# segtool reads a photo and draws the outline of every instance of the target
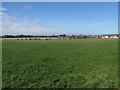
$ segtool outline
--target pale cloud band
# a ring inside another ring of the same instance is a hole
[[[0,11],[6,11],[7,9],[2,7],[1,6]]]
[[[2,36],[3,35],[9,34],[10,35],[18,35],[22,34],[33,35],[50,35],[58,33],[59,32],[55,29],[51,27],[44,27],[37,23],[37,21],[35,20],[32,22],[27,21],[27,19],[23,19],[20,21],[15,20],[15,17],[5,14],[7,13],[1,12],[0,17],[2,16],[2,24],[0,26],[2,26],[2,30],[1,29],[0,31],[2,31]]]

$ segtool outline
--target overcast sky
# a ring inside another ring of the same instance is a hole
[[[109,34],[118,33],[118,3],[116,2],[102,2],[104,3],[96,2],[97,3],[90,2],[92,3],[84,2],[86,3],[80,2],[59,2],[48,2],[23,2],[3,2],[2,7],[0,10],[1,11],[0,15],[4,16],[2,18],[3,23],[2,26],[2,31],[3,35],[8,34],[16,35],[21,34],[41,35],[45,35],[62,34]]]

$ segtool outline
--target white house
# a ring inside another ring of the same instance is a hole
[[[102,36],[102,38],[109,38],[109,36]]]
[[[110,36],[110,38],[118,38],[118,36],[114,35],[116,36]]]

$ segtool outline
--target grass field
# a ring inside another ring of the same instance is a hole
[[[3,77],[3,88],[8,88],[6,87],[14,88],[12,87],[21,88],[39,88],[43,87],[50,88],[109,88],[117,88],[118,86],[118,40],[116,39],[80,39],[78,40],[3,40],[2,48],[3,50],[2,54],[3,62],[2,60],[3,68],[3,73],[2,71]]]

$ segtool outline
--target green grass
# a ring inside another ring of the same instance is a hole
[[[2,55],[3,61],[2,60],[3,68],[3,88],[12,88],[16,87],[21,88],[44,88],[42,87],[51,88],[117,88],[118,86],[118,40],[116,39],[85,39],[81,40],[3,40],[3,48],[2,46],[3,51]]]

